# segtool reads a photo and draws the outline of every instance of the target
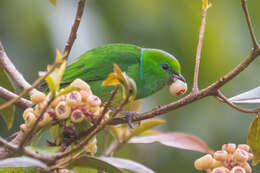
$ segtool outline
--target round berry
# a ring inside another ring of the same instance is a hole
[[[184,94],[187,90],[187,84],[184,82],[180,80],[177,80],[171,84],[169,88],[170,92],[173,96],[180,96]]]

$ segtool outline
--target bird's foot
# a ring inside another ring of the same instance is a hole
[[[138,121],[135,125],[133,121],[133,116],[137,114],[138,113],[134,112],[124,111],[124,110],[119,113],[126,115],[125,116],[125,117],[127,120],[128,124],[131,129],[133,129],[139,126],[140,126],[140,122]]]
[[[119,114],[122,114],[126,116],[124,117],[127,121],[130,128],[132,129],[137,127],[140,126],[140,122],[138,121],[135,125],[133,121],[133,116],[137,115],[139,113],[135,112],[131,112],[123,110],[119,112],[121,113]],[[110,106],[109,109],[113,111],[117,110],[116,109],[115,107]]]

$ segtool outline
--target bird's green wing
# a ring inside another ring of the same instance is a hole
[[[136,73],[131,73],[131,71],[138,71],[140,62],[141,48],[133,45],[123,44],[110,44],[105,46],[99,47],[86,52],[68,65],[65,71],[62,81],[64,85],[71,83],[74,79],[79,78],[87,82],[91,87],[94,93],[95,94],[102,98],[106,95],[111,91],[111,87],[102,87],[101,84],[106,77],[113,71],[113,64],[117,64],[121,69],[123,71],[127,73],[130,77],[135,78]]]

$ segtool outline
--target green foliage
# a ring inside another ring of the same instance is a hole
[[[0,173],[35,173],[37,170],[37,168],[33,167],[28,167],[24,168],[18,167],[7,167],[3,168],[0,168]]]
[[[11,129],[13,124],[15,109],[15,105],[12,105],[2,110],[0,110],[0,114],[4,120],[8,129]],[[12,92],[14,92],[14,89],[6,74],[1,66],[0,67],[0,85],[8,90]],[[4,100],[0,98],[0,105],[4,103],[6,102]]]
[[[250,128],[249,126],[247,141],[248,144],[251,148],[252,152],[254,155],[253,161],[252,164],[255,165],[260,162],[260,118],[258,115],[251,123]]]
[[[118,158],[110,157],[92,157],[85,155],[83,155],[73,161],[72,164],[73,167],[88,167],[96,169],[101,171],[105,171],[109,173],[124,173],[123,169],[126,170],[137,173],[154,173],[153,171],[140,164],[130,160]]]

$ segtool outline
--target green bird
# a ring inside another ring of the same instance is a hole
[[[172,84],[177,78],[185,83],[185,80],[181,73],[180,65],[177,59],[172,55],[160,49],[142,48],[135,45],[125,44],[109,44],[107,45],[95,48],[86,52],[79,57],[69,63],[62,79],[62,84],[67,85],[77,78],[80,78],[89,84],[93,93],[99,97],[102,101],[106,101],[114,87],[112,86],[102,86],[102,83],[113,70],[113,65],[117,64],[123,72],[124,72],[135,81],[137,90],[135,101],[137,101],[126,109],[129,111],[136,111],[140,104],[140,100],[154,94],[168,84]],[[118,103],[121,99],[115,99]]]

